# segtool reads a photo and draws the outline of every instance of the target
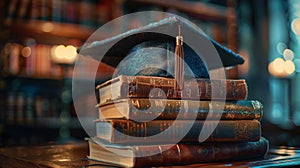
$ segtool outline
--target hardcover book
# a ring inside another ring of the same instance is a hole
[[[214,88],[219,89],[214,91],[213,96],[214,99],[239,100],[243,100],[247,99],[247,85],[245,79],[235,79],[213,80],[209,79],[199,78],[195,80],[188,80],[188,79],[184,81],[184,87],[181,94],[175,94],[174,91],[174,78],[170,78],[149,76],[126,76],[122,75],[107,81],[101,84],[96,87],[99,91],[99,98],[100,96],[99,104],[107,103],[112,100],[123,98],[166,98],[204,100],[211,100],[212,94]]]
[[[163,143],[177,143],[178,139],[181,139],[181,142],[198,142],[198,138],[205,122],[204,120],[198,120],[194,121],[186,120],[176,120],[176,122],[173,120],[155,120],[147,122],[136,122],[129,120],[111,120],[107,121],[96,121],[96,131],[97,137],[103,140],[107,141],[111,143],[126,144],[132,144],[139,143],[143,144],[156,143],[162,144]],[[228,142],[251,141],[258,141],[261,136],[261,126],[259,121],[255,120],[225,120],[217,121],[211,120],[206,122],[208,128],[216,127],[210,136],[206,140],[206,142]],[[143,137],[142,139],[136,137]]]
[[[226,101],[228,102],[209,101],[179,100],[171,99],[158,99],[136,98],[125,98],[110,102],[97,105],[99,113],[99,120],[110,119],[125,119],[138,120],[140,121],[145,120],[149,120],[149,118],[172,120],[177,118],[178,119],[192,120],[195,119],[199,120],[208,119],[214,120],[215,119],[219,119],[221,114],[221,120],[243,120],[252,119],[261,120],[263,112],[263,107],[259,101],[253,100]],[[215,114],[207,117],[210,110]]]
[[[223,143],[212,143],[190,144],[177,144],[172,146],[168,144],[160,145],[137,145],[127,146],[112,144],[108,144],[96,138],[88,139],[89,147],[89,158],[93,160],[104,162],[114,165],[125,167],[144,167],[176,165],[181,165],[203,163],[223,161],[230,161],[256,158],[259,157],[263,157],[267,152],[269,147],[269,143],[265,138],[261,137],[259,141],[255,142]],[[139,156],[148,151],[157,151],[158,154],[151,156],[139,157],[135,156]],[[121,155],[124,151],[127,155]],[[161,151],[162,149],[168,149],[162,152]]]

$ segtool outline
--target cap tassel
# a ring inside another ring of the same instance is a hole
[[[175,76],[174,89],[175,95],[178,96],[178,95],[182,96],[181,92],[184,86],[184,60],[183,43],[183,38],[181,35],[181,26],[179,22],[178,29],[178,35],[176,38],[176,46],[174,55],[175,57],[175,68],[174,72]]]

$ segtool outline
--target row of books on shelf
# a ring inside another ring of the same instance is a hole
[[[54,78],[71,77],[72,75],[72,67],[67,67],[67,72],[57,63],[53,61],[53,55],[57,46],[53,46],[49,45],[41,44],[23,45],[18,43],[7,43],[1,52],[1,58],[3,66],[3,73],[10,75],[18,75],[38,77],[50,78]],[[32,41],[31,39],[27,41]]]
[[[53,0],[9,0],[11,1],[6,0],[3,5],[7,6],[5,13],[6,13],[5,24],[10,25],[14,21],[39,20],[70,23],[80,24],[86,26],[93,27],[98,26],[103,24],[112,18],[111,10],[120,10],[112,7],[112,1],[108,0]]]
[[[192,164],[207,162],[228,161],[256,158],[264,156],[268,149],[268,141],[261,134],[261,127],[260,120],[262,119],[263,107],[259,101],[255,100],[247,100],[247,85],[245,80],[230,79],[216,80],[204,79],[198,78],[192,85],[188,79],[184,81],[185,86],[190,86],[182,90],[181,99],[173,92],[175,79],[171,78],[148,76],[124,76],[122,75],[101,84],[96,87],[99,92],[99,104],[96,105],[99,111],[98,117],[95,122],[96,128],[96,136],[88,138],[90,152],[89,158],[96,161],[104,162],[109,164],[129,167]],[[212,100],[212,88],[217,88],[216,99]],[[151,93],[152,88],[158,88],[159,92],[163,92],[166,94],[158,93]],[[226,89],[226,94],[221,90]],[[221,83],[227,87],[221,87]]]
[[[60,80],[64,78],[72,78],[73,76],[75,62],[78,55],[76,52],[76,47],[72,45],[57,45],[35,44],[33,39],[28,39],[25,46],[19,43],[6,43],[4,47],[0,53],[0,66],[4,68],[1,69],[1,74],[4,76],[16,76],[32,78],[51,79],[55,79]],[[101,79],[103,76],[108,75],[112,73],[114,69],[106,65],[101,64],[103,68],[98,70],[97,78]],[[91,72],[95,70],[90,66],[81,67],[81,72],[79,76],[77,73],[77,77],[83,79]]]
[[[6,99],[4,105],[4,107],[2,107],[1,114],[2,117],[7,124],[32,124],[36,123],[39,119],[46,118],[56,118],[58,119],[60,114],[61,108],[62,108],[60,103],[59,98],[53,96],[47,95],[49,96],[43,95],[35,95],[31,93],[23,92],[8,92],[6,95]]]

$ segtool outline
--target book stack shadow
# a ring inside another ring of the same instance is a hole
[[[192,80],[184,80],[185,88],[180,97],[174,96],[174,78],[147,76],[128,76],[122,75],[96,86],[100,96],[99,104],[97,106],[99,113],[96,123],[96,136],[89,139],[90,154],[88,158],[116,165],[129,167],[196,164],[200,163],[251,159],[264,156],[268,149],[268,141],[261,136],[261,128],[260,121],[262,117],[262,104],[256,100],[247,100],[247,93],[248,93],[246,81],[242,79],[226,79],[214,80],[199,78]],[[212,89],[218,90],[212,96]],[[225,88],[226,92],[220,90]]]

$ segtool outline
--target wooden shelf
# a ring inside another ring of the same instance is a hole
[[[25,21],[21,22],[15,22],[5,28],[10,29],[11,36],[12,39],[33,38],[35,39],[37,43],[51,44],[56,45],[56,44],[60,44],[63,42],[67,42],[72,39],[76,39],[85,42],[94,31],[93,29],[79,25],[66,23],[61,23],[46,21]]]

